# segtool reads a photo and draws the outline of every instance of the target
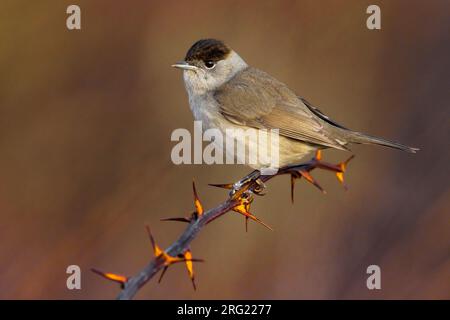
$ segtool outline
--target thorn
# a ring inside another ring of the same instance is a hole
[[[207,184],[210,186],[219,188],[228,189],[228,190],[233,188],[233,184]]]
[[[311,175],[308,171],[303,170],[299,170],[300,175],[306,179],[309,182],[318,188],[322,193],[326,194],[326,192],[320,185]]]
[[[97,269],[93,268],[91,268],[91,271],[111,281],[119,283],[122,287],[123,287],[128,280],[128,277],[118,274],[103,272]]]
[[[245,216],[246,218],[246,232],[247,230],[247,225],[248,219],[250,219],[261,224],[273,232],[273,228],[272,228],[261,220],[249,212],[250,206],[250,202],[245,203],[245,201],[249,201],[244,199],[240,199],[241,203],[235,206],[232,210]]]
[[[288,171],[290,175],[290,187],[291,197],[291,201],[292,205],[294,203],[294,199],[295,183],[296,179],[299,179],[303,176],[297,172],[299,171],[292,170],[290,171]]]
[[[343,172],[338,172],[337,171],[336,176],[339,181],[344,187],[346,189],[347,189],[347,185],[346,187],[344,180],[344,176]]]
[[[148,235],[151,241],[155,257],[158,258],[162,258],[164,262],[164,267],[159,278],[158,283],[161,282],[169,266],[175,263],[181,262],[185,262],[190,277],[193,283],[194,289],[196,289],[195,283],[194,281],[193,262],[203,262],[203,259],[198,259],[192,258],[191,250],[187,250],[184,254],[181,254],[176,257],[171,256],[168,254],[157,245],[151,233],[149,226],[147,225],[146,227]]]
[[[147,224],[146,228],[149,238],[151,242],[155,258],[156,257],[158,257],[163,254],[163,250],[157,245],[151,233],[150,227]]]
[[[189,277],[191,280],[194,290],[196,290],[195,276],[194,274],[193,265],[192,254],[190,249],[188,249],[184,254],[185,262]]]
[[[165,275],[166,272],[168,268],[168,266],[165,266],[162,271],[160,276],[158,280],[158,283],[161,283],[162,280],[164,275]]]
[[[163,218],[159,220],[162,221],[174,221],[190,223],[191,222],[191,218],[183,217],[175,217],[173,218]]]
[[[205,262],[201,259],[198,259],[192,258],[192,254],[190,250],[188,248],[184,254],[180,254],[177,258],[177,261],[173,261],[176,262],[185,262],[186,267],[188,272],[188,274],[192,282],[195,291],[196,289],[195,278],[193,268],[193,262]],[[165,274],[168,269],[169,265],[166,265],[163,269],[158,281],[158,283],[160,283]]]
[[[344,178],[344,174],[346,170],[348,163],[356,156],[352,155],[347,160],[343,162],[338,164],[339,169],[340,167],[340,172],[336,172],[336,176],[340,183],[344,186],[345,190],[348,190],[348,186],[345,183]]]
[[[177,257],[173,257],[168,254],[157,245],[151,233],[151,231],[148,225],[146,227],[149,238],[150,238],[155,258],[162,258],[165,266],[168,266],[174,263],[179,262],[184,260]]]
[[[321,150],[318,149],[316,152],[315,156],[314,157],[315,160],[320,161],[322,158],[322,154]]]
[[[196,211],[196,217],[201,216],[204,212],[203,206],[202,205],[199,199],[196,188],[194,179],[193,181],[193,184],[194,202],[195,207]]]

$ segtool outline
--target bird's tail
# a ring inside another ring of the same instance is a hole
[[[385,139],[371,136],[358,132],[351,131],[353,132],[350,135],[350,139],[349,139],[351,143],[364,144],[371,144],[380,145],[388,147],[405,151],[411,153],[415,153],[420,150],[419,148],[415,148],[404,145],[399,143],[386,140]]]

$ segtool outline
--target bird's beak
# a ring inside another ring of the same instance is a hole
[[[187,62],[183,61],[181,61],[172,65],[172,67],[177,68],[184,70],[191,70],[196,71],[198,68],[195,66],[191,65]]]

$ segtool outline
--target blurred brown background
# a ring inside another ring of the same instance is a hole
[[[249,169],[236,166],[174,166],[170,160],[170,133],[177,128],[192,128],[192,119],[180,73],[169,66],[183,57],[190,44],[202,37],[215,37],[226,41],[249,63],[272,74],[345,126],[422,148],[416,155],[376,147],[354,146],[355,159],[351,164],[346,178],[351,190],[345,192],[330,173],[314,172],[328,192],[325,196],[303,181],[297,185],[295,205],[290,205],[288,177],[282,177],[270,182],[268,195],[255,201],[253,212],[276,229],[273,233],[254,223],[246,234],[243,219],[232,212],[207,227],[193,243],[193,253],[207,262],[196,266],[198,290],[194,293],[182,265],[171,268],[160,285],[153,279],[136,297],[142,299],[200,299],[407,298],[450,298],[450,207],[449,162],[450,5],[448,1],[241,1],[37,1],[1,1],[0,8],[0,298],[47,298],[78,299],[115,298],[119,288],[88,271],[92,267],[132,275],[147,263],[152,253],[143,226],[149,223],[159,244],[167,247],[185,227],[180,224],[159,222],[162,217],[184,215],[192,210],[191,181],[194,177],[206,208],[224,199],[226,193],[206,185],[240,179]],[[82,9],[82,31],[68,31],[65,26],[67,5],[77,3]],[[382,31],[371,31],[366,28],[366,6],[377,3],[382,9]],[[66,290],[66,266],[78,264],[83,270],[81,291]],[[371,291],[366,289],[366,268],[373,263],[382,268],[382,291]],[[349,156],[344,152],[326,151],[325,159],[336,162]]]

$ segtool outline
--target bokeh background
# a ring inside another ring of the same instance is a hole
[[[0,299],[107,299],[116,297],[119,288],[89,271],[91,267],[131,275],[139,271],[153,255],[143,226],[149,223],[158,242],[165,247],[179,235],[185,225],[158,221],[161,217],[184,215],[192,211],[191,180],[195,178],[201,199],[208,208],[224,200],[226,192],[206,185],[234,181],[249,172],[242,166],[172,165],[170,133],[177,128],[192,128],[193,123],[180,73],[169,66],[182,58],[192,42],[208,36],[222,39],[239,52],[247,62],[274,75],[339,122],[351,128],[403,142],[423,149],[414,155],[388,149],[356,145],[352,151],[357,155],[346,176],[351,189],[346,193],[329,172],[313,172],[329,193],[325,196],[303,181],[297,185],[295,205],[290,204],[288,177],[281,177],[270,182],[267,196],[255,200],[252,211],[275,229],[273,233],[254,223],[245,234],[244,220],[232,212],[208,226],[192,244],[194,255],[207,261],[196,265],[198,290],[194,292],[182,265],[172,266],[159,286],[154,279],[137,294],[138,299],[381,299],[450,299],[450,193],[449,174],[450,3],[446,1],[202,1],[35,1],[1,0],[0,11]],[[82,9],[82,31],[68,31],[65,26],[67,5],[77,3]],[[366,6],[377,3],[382,9],[382,31],[371,31],[366,28]],[[66,290],[66,266],[77,263],[82,269],[82,290]],[[368,291],[366,268],[375,263],[382,269],[382,291]],[[324,155],[327,160],[336,161],[349,157],[347,152],[327,151]]]

